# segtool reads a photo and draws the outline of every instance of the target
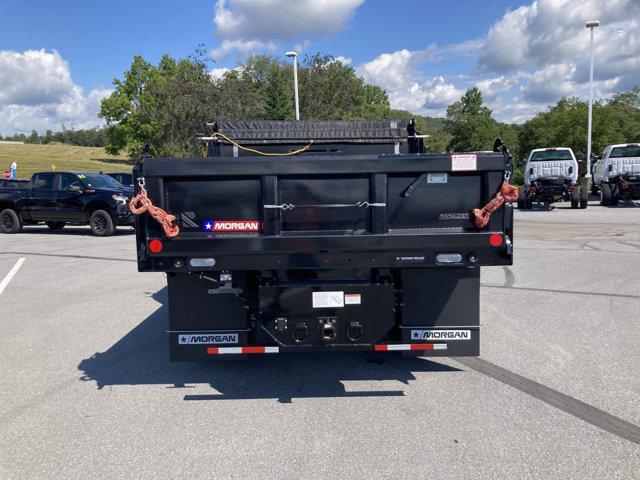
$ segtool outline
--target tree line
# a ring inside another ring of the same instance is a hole
[[[135,158],[146,143],[155,155],[182,156],[202,154],[203,144],[196,138],[205,132],[205,123],[220,119],[256,119],[289,120],[294,119],[293,75],[291,63],[268,55],[251,55],[234,69],[219,76],[211,76],[210,60],[202,48],[183,60],[164,55],[156,66],[137,55],[123,77],[114,79],[115,92],[102,101],[99,115],[107,122],[105,129],[48,131],[43,136],[34,131],[28,136],[22,134],[5,138],[34,143],[62,142],[77,145],[104,146],[110,154],[126,153]],[[587,103],[577,98],[564,98],[521,125],[501,123],[495,120],[492,111],[485,105],[479,88],[471,88],[447,108],[445,118],[426,117],[390,107],[387,92],[378,86],[367,84],[354,68],[335,60],[331,55],[315,54],[302,58],[298,70],[301,118],[305,120],[343,120],[416,118],[418,132],[432,136],[427,142],[431,152],[491,150],[495,137],[501,137],[516,157],[524,157],[534,148],[557,146],[571,147],[576,154],[586,154]],[[593,103],[593,152],[601,152],[607,144],[640,140],[640,89],[636,88]]]
[[[107,146],[107,134],[106,130],[102,128],[72,130],[63,128],[61,131],[46,130],[45,134],[39,134],[37,130],[32,130],[31,134],[18,133],[11,136],[4,136],[0,135],[0,140],[23,142],[29,144],[47,144],[60,143],[78,146],[103,147]]]

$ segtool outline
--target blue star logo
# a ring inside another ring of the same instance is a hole
[[[208,221],[204,224],[204,230],[207,231],[211,231],[213,226],[212,222]]]

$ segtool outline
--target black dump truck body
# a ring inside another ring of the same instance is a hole
[[[500,189],[506,168],[503,154],[423,154],[420,140],[407,137],[407,125],[385,122],[340,123],[333,133],[312,122],[300,122],[299,126],[286,122],[260,122],[261,133],[245,139],[237,122],[218,123],[213,126],[245,147],[270,151],[292,151],[314,139],[310,150],[296,156],[266,157],[248,153],[223,141],[209,140],[210,158],[144,158],[133,168],[137,183],[142,176],[150,200],[176,217],[181,233],[168,239],[157,222],[145,214],[136,219],[139,270],[168,272],[170,357],[172,361],[197,360],[223,353],[260,353],[325,350],[409,350],[431,355],[479,355],[479,320],[480,266],[512,264],[512,205],[504,205],[494,212],[487,226],[479,231],[471,221],[470,210],[484,206]],[[300,139],[279,140],[296,129],[307,129]]]

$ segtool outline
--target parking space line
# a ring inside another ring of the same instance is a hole
[[[0,296],[3,292],[20,268],[25,260],[22,256],[16,263],[13,267],[0,283]]]
[[[32,256],[54,257],[63,258],[85,259],[96,260],[114,261],[121,262],[138,262],[134,259],[118,258],[108,257],[88,256],[84,255],[62,254],[51,254],[28,252],[0,252],[0,255],[21,254],[26,254]]]
[[[640,444],[640,427],[593,406],[510,371],[478,357],[451,357],[455,361],[476,371],[517,389],[535,398],[606,431],[636,444]]]

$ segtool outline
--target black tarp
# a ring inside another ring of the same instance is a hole
[[[256,120],[219,120],[208,125],[212,132],[219,132],[240,143],[261,144],[305,144],[310,142],[319,143],[390,143],[403,142],[407,140],[407,120],[369,120],[347,121],[278,121]]]

